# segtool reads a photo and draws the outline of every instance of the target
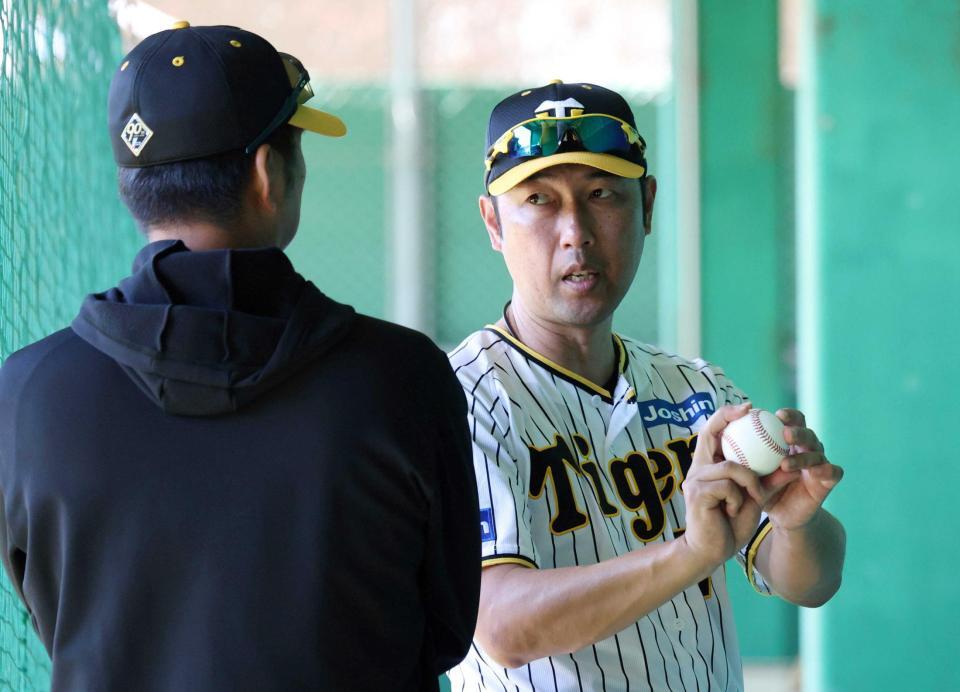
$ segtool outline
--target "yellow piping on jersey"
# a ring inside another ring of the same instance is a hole
[[[626,350],[620,338],[617,334],[613,334],[614,342],[618,351],[618,362],[617,367],[620,374],[624,373],[626,362]]]
[[[762,542],[769,534],[773,530],[773,525],[768,521],[767,523],[752,542],[747,552],[745,565],[744,567],[746,575],[751,586],[759,593],[763,595],[771,595],[759,589],[756,583],[754,575],[754,565],[757,552]]]
[[[612,393],[587,379],[567,369],[522,343],[506,330],[497,325],[487,325],[488,329],[495,331],[525,353],[567,377],[608,399],[612,399]],[[617,362],[619,374],[623,374],[626,361],[626,351],[618,336],[613,334],[614,343],[618,352]]]
[[[499,557],[493,556],[491,557],[482,559],[482,567],[486,568],[491,566],[503,564],[517,564],[529,568],[537,569],[538,567],[534,562],[520,557]]]

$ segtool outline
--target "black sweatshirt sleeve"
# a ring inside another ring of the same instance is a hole
[[[14,477],[15,460],[14,456],[16,431],[14,427],[17,402],[25,380],[37,365],[24,355],[24,351],[11,356],[0,369],[0,563],[12,589],[17,595],[29,614],[33,627],[37,631],[37,623],[30,606],[26,599],[23,588],[26,560],[26,554],[17,544],[15,538],[17,522],[13,520],[9,511],[22,506],[18,499]]]
[[[431,387],[436,397],[433,420],[434,442],[432,448],[435,473],[429,521],[424,571],[424,602],[427,608],[428,647],[432,645],[434,660],[434,671],[438,675],[459,663],[467,653],[473,638],[478,610],[481,568],[480,552],[479,510],[464,394],[445,357],[441,352],[442,363],[438,364],[436,377]]]

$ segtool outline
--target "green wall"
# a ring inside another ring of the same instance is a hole
[[[829,501],[829,508],[845,522],[849,538],[844,584],[837,597],[821,610],[804,615],[802,647],[808,690],[960,690],[957,574],[960,558],[955,535],[960,468],[950,452],[956,424],[960,370],[955,362],[960,336],[956,315],[960,290],[956,261],[960,253],[960,210],[956,170],[960,156],[960,7],[953,1],[871,3],[865,0],[816,0],[805,18],[804,48],[809,53],[797,122],[802,159],[800,167],[800,398],[826,442],[831,459],[845,467],[846,477]]]
[[[789,190],[792,156],[790,95],[780,85],[777,62],[777,4],[773,2],[730,3],[719,0],[706,0],[699,4],[698,25],[700,94],[702,352],[705,358],[720,365],[758,406],[772,410],[795,405],[794,372],[791,361],[794,332],[793,237],[792,199]],[[742,577],[742,570],[732,563],[727,570],[738,574],[729,580],[742,653],[746,659],[792,658],[798,648],[797,609],[781,599],[758,596]]]

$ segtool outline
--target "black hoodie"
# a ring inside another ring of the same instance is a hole
[[[276,249],[192,252],[179,242],[150,243],[137,257],[133,274],[114,289],[87,298],[71,329],[63,330],[12,355],[0,370],[0,555],[53,662],[53,690],[437,690],[437,676],[463,658],[472,638],[480,588],[478,509],[463,393],[442,352],[420,333],[364,316],[326,297],[295,272],[284,254]]]

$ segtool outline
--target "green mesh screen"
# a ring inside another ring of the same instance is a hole
[[[297,269],[333,299],[350,304],[363,313],[384,318],[386,309],[386,212],[388,140],[388,94],[382,86],[326,87],[314,84],[315,93],[322,96],[322,108],[337,114],[348,124],[349,134],[343,138],[330,138],[307,134],[302,140],[307,169],[299,232],[287,251]]]
[[[0,360],[24,345],[69,324],[84,294],[107,287],[126,272],[140,241],[115,193],[115,175],[105,127],[107,85],[121,51],[117,30],[103,0],[0,0]],[[0,579],[0,690],[48,689],[49,661],[6,577]]]

